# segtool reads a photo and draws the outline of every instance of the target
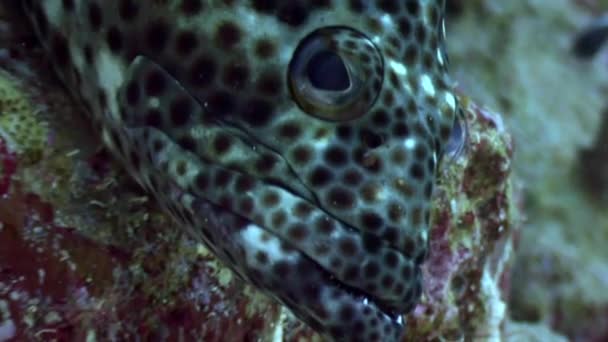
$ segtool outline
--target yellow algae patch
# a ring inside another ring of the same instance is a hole
[[[38,161],[42,156],[48,136],[48,129],[46,123],[37,116],[25,92],[19,88],[15,81],[6,73],[0,72],[0,137],[6,141],[10,148],[19,154],[23,162],[28,163],[32,163]]]

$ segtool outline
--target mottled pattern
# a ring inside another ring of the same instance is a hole
[[[397,341],[403,333],[403,316],[414,306],[421,293],[420,265],[427,255],[430,203],[437,163],[450,136],[457,105],[445,74],[443,1],[348,1],[314,0],[307,1],[93,0],[28,0],[24,5],[62,80],[87,109],[104,140],[132,174],[180,224],[205,241],[211,250],[238,274],[283,303],[309,325],[334,340]]]

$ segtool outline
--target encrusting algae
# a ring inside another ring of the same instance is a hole
[[[20,155],[22,162],[27,163],[32,163],[38,161],[43,155],[46,145],[48,137],[48,130],[45,122],[38,117],[32,104],[23,91],[19,90],[17,82],[8,74],[0,70],[0,135],[8,145],[12,149]]]

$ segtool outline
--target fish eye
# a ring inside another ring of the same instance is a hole
[[[289,87],[294,100],[303,111],[313,116],[330,121],[345,121],[358,118],[367,113],[376,100],[381,89],[384,74],[382,56],[373,42],[365,35],[353,29],[346,27],[324,27],[314,31],[302,40],[296,49],[290,62],[287,75]]]

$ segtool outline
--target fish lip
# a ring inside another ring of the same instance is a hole
[[[361,289],[349,285],[342,281],[335,275],[320,264],[305,252],[295,247],[287,240],[264,225],[259,224],[254,222],[254,220],[243,216],[228,208],[223,208],[224,211],[243,220],[242,224],[246,226],[251,224],[261,228],[281,241],[287,243],[299,252],[301,256],[313,264],[329,284],[343,292],[353,297],[357,302],[374,305],[377,309],[390,318],[391,321],[398,324],[404,324],[403,312],[392,309],[379,298]],[[219,207],[219,205],[214,204],[206,199],[194,194],[189,194],[194,197],[194,201],[215,207]],[[262,286],[262,291],[270,291],[271,296],[276,297],[283,303],[290,307],[293,305],[284,301],[280,296],[276,296],[270,288]],[[242,273],[236,268],[235,272],[245,279],[248,279],[247,272]],[[226,241],[230,241],[230,237],[226,235]],[[255,284],[252,280],[248,282]],[[211,250],[215,249],[212,245]],[[205,241],[208,245],[211,243]]]

